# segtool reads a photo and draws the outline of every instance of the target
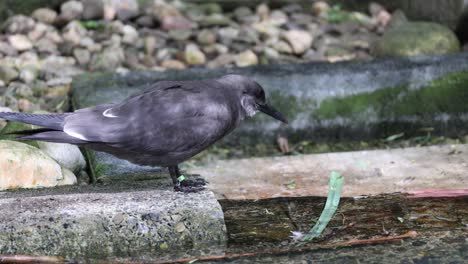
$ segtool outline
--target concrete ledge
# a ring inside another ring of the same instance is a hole
[[[198,168],[191,168],[189,172],[201,174],[210,183],[210,187],[220,199],[263,199],[275,197],[327,196],[329,177],[332,170],[338,171],[346,177],[342,196],[352,197],[362,195],[376,195],[395,192],[416,193],[431,189],[447,190],[468,189],[468,144],[459,145],[446,145],[400,149],[378,150],[318,154],[217,161]]]
[[[124,192],[56,194],[31,197],[22,193],[0,193],[0,254],[58,255],[67,258],[87,258],[96,259],[110,257],[140,257],[159,255],[171,250],[182,251],[209,245],[224,248],[227,238],[222,209],[212,193],[207,191],[194,194],[176,193],[172,191],[155,191],[142,190],[133,192]]]

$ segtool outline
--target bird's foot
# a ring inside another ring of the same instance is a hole
[[[201,178],[197,178],[195,179],[183,179],[182,181],[178,181],[176,185],[174,186],[174,190],[176,191],[188,193],[195,193],[201,191],[203,191],[207,182],[203,179]]]

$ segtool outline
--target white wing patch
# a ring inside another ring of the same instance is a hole
[[[105,110],[102,114],[104,117],[113,118],[119,117],[117,116],[116,116],[111,113],[110,114],[110,110],[112,110],[112,108],[109,108]]]
[[[80,134],[72,131],[67,131],[66,127],[63,131],[67,134],[73,137],[83,140],[87,141],[87,138]]]

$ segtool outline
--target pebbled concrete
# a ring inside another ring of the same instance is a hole
[[[56,255],[74,259],[100,259],[112,257],[126,257],[151,258],[172,251],[176,252],[209,246],[223,249],[227,240],[223,214],[221,207],[211,192],[207,191],[194,194],[177,193],[170,191],[139,189],[128,189],[122,192],[104,188],[100,190],[90,186],[78,190],[68,189],[67,194],[60,194],[60,190],[31,193],[26,191],[0,193],[0,254]]]

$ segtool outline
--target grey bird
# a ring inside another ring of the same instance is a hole
[[[99,105],[62,114],[37,114],[6,112],[0,113],[0,118],[39,126],[44,128],[14,132],[20,136],[16,140],[35,140],[74,144],[109,153],[119,158],[141,165],[168,167],[176,191],[192,192],[203,189],[204,182],[183,180],[179,180],[180,173],[178,164],[191,158],[231,132],[245,119],[253,116],[259,111],[285,123],[289,123],[284,116],[266,102],[264,89],[251,78],[239,75],[227,75],[216,79],[185,81],[160,81],[153,84],[149,89],[129,97],[121,102]]]

